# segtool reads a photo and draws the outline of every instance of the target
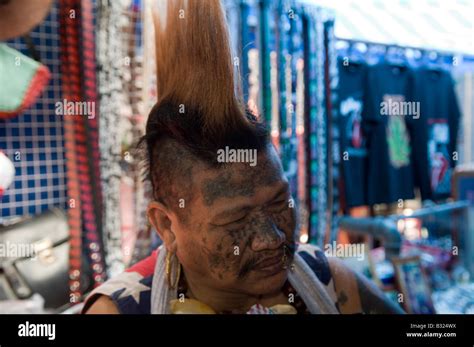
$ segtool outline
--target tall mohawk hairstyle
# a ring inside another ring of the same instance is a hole
[[[159,0],[158,12],[155,18],[157,70],[159,103],[165,101],[184,106],[198,112],[203,115],[203,125],[206,131],[211,133],[221,131],[226,127],[232,128],[239,125],[245,119],[242,104],[237,95],[234,83],[234,71],[225,19],[220,0],[177,0],[171,1]]]
[[[157,82],[158,100],[150,113],[143,142],[146,142],[150,172],[155,193],[161,176],[166,174],[164,143],[171,142],[174,147],[181,147],[206,163],[216,165],[217,150],[226,146],[237,148],[251,148],[260,149],[268,143],[265,127],[245,107],[238,93],[224,12],[220,0],[155,0],[158,4],[154,9],[156,44]]]

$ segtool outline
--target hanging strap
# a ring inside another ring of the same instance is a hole
[[[85,237],[90,257],[94,278],[95,286],[101,284],[105,279],[105,261],[103,255],[103,246],[101,222],[102,204],[102,195],[100,181],[100,157],[98,131],[98,104],[96,76],[95,45],[93,8],[91,0],[81,0],[81,24],[82,26],[81,37],[82,48],[81,46],[83,79],[82,84],[84,100],[92,103],[93,114],[81,118],[82,131],[84,131],[85,146],[86,152],[84,166],[84,170],[87,165],[88,190],[87,199],[89,199],[87,214],[85,217],[88,221],[85,229],[86,233]]]
[[[97,207],[94,201],[93,191],[91,175],[94,158],[97,164],[98,148],[88,148],[89,144],[94,142],[94,133],[91,137],[86,134],[86,124],[92,120],[97,129],[97,122],[95,118],[95,107],[92,112],[64,116],[67,169],[68,187],[68,191],[75,204],[69,206],[75,227],[71,231],[70,272],[70,281],[71,299],[73,303],[78,302],[81,295],[80,271],[83,245],[87,247],[95,287],[104,282],[105,276],[104,260],[98,228]],[[62,0],[60,4],[61,8],[61,39],[63,50],[62,56],[63,78],[63,85],[66,101],[85,106],[84,101],[89,101],[88,97],[84,98],[82,94],[83,89],[80,44],[84,39],[81,35],[78,21],[81,16],[81,0]],[[92,15],[90,6],[85,19],[87,30],[91,31]],[[91,39],[89,31],[86,37],[87,43],[84,48],[88,51]],[[90,56],[89,54],[87,67],[90,78]],[[85,90],[92,88],[95,94],[95,84],[91,86],[86,85]],[[82,244],[82,230],[84,230],[85,244]],[[82,107],[82,110],[90,110],[90,107]],[[88,53],[94,55],[94,50]]]
[[[76,303],[80,301],[81,295],[81,276],[82,234],[81,211],[80,186],[78,174],[78,164],[75,134],[74,116],[64,116],[63,119],[67,185],[68,201],[68,221],[70,233],[69,270],[69,279],[70,299],[71,303]],[[71,13],[71,9],[67,1],[63,0],[59,2],[60,22],[59,32],[60,34],[61,58],[61,74],[63,94],[66,101],[76,101],[74,93],[73,79],[71,77],[73,73],[79,73],[75,71],[71,62],[74,58],[71,53],[74,43],[74,30],[75,20],[70,17]]]

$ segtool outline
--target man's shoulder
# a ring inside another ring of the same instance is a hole
[[[311,245],[299,245],[297,251],[313,270],[323,284],[329,283],[326,285],[327,291],[332,291],[332,296],[334,299],[339,312],[346,314],[365,313],[403,313],[399,306],[389,300],[377,286],[363,275],[356,272],[351,269],[339,258],[332,256],[328,256],[318,247]]]
[[[313,271],[317,272],[318,277],[325,285],[331,278],[348,277],[354,278],[353,277],[354,272],[350,269],[338,258],[333,256],[329,256],[318,246],[310,244],[298,244],[296,252],[300,255],[311,268]]]
[[[148,257],[134,265],[122,273],[110,279],[92,291],[85,300],[83,312],[88,312],[91,307],[97,308],[97,305],[105,305],[114,304],[120,314],[149,314],[151,305],[151,290],[155,265],[157,256],[157,250]]]
[[[330,263],[324,252],[318,247],[314,245],[310,244],[298,244],[296,251],[299,256],[304,260],[314,273],[322,284],[329,286],[332,280],[332,276]]]
[[[361,313],[362,309],[358,291],[357,279],[355,273],[336,257],[326,255],[322,249],[314,245],[308,244],[300,244],[297,248],[297,252],[305,261],[317,276],[321,283],[325,285],[327,291],[336,304],[336,306],[341,313]]]

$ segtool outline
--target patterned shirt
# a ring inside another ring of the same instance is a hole
[[[114,303],[121,314],[151,314],[151,292],[153,279],[157,256],[159,250],[155,250],[150,256],[131,267],[121,274],[107,281],[102,285],[94,290],[87,298],[82,312],[86,312],[99,296],[104,295],[110,298]],[[331,271],[331,267],[324,253],[318,248],[314,246],[306,244],[300,244],[296,251],[306,262],[323,285],[338,310],[336,291]],[[308,313],[303,302],[291,285],[287,281],[282,289],[287,293],[291,293],[295,294],[294,306],[299,313]]]

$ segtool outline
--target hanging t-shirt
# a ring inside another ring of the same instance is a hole
[[[351,207],[367,205],[367,196],[366,192],[367,184],[367,154],[366,141],[362,129],[362,114],[366,73],[367,66],[362,63],[354,63],[344,64],[344,60],[339,60],[338,64],[339,72],[339,118],[340,140],[342,159],[342,167],[346,206]]]
[[[414,86],[414,100],[420,103],[420,118],[411,120],[410,132],[414,140],[413,153],[413,159],[415,171],[415,184],[419,187],[423,199],[439,200],[449,197],[451,192],[451,179],[456,160],[456,144],[460,115],[459,108],[455,94],[453,79],[448,71],[441,69],[420,68],[415,71]]]
[[[413,168],[411,161],[412,146],[405,119],[415,111],[412,106],[411,94],[412,78],[412,70],[406,66],[398,66],[382,63],[368,68],[363,115],[363,130],[367,137],[368,157],[368,201],[370,205],[381,203],[391,203],[396,202],[400,199],[404,200],[414,198]]]

